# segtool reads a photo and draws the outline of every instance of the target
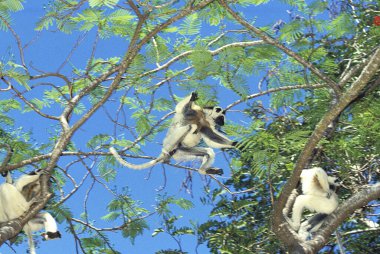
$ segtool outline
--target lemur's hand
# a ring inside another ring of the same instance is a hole
[[[198,93],[195,91],[191,93],[191,96],[190,101],[196,101],[198,98]]]

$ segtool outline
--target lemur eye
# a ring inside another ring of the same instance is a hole
[[[216,107],[215,109],[216,113],[218,113],[222,111],[223,110],[219,107]]]

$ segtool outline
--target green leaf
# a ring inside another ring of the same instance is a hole
[[[101,218],[101,219],[106,221],[109,222],[114,221],[122,214],[119,212],[110,212],[109,214],[105,215],[102,217]]]
[[[22,0],[1,0],[0,3],[0,11],[10,11],[14,12],[22,10],[23,8],[22,2],[25,2]]]
[[[164,229],[160,228],[157,229],[156,228],[152,234],[152,237],[154,237],[160,233],[165,232]]]
[[[193,229],[189,227],[183,227],[179,228],[173,231],[172,234],[175,235],[194,235],[194,233],[195,233]]]
[[[89,3],[90,7],[94,8],[95,7],[106,6],[112,8],[118,3],[118,0],[89,0]]]
[[[207,50],[203,49],[199,48],[201,49],[195,49],[191,54],[189,57],[189,58],[192,62],[196,71],[200,71],[200,72],[207,68],[209,65],[213,60],[212,54]]]
[[[135,18],[135,16],[131,14],[128,10],[119,9],[109,15],[108,18],[111,22],[119,24],[129,24],[130,21]]]
[[[54,24],[54,17],[46,15],[47,16],[42,17],[37,23],[35,30],[37,31],[41,31],[45,29],[46,30]]]
[[[328,24],[328,29],[334,37],[340,37],[344,35],[348,35],[354,33],[355,26],[353,22],[352,15],[347,13],[343,13],[330,22],[329,26]]]
[[[177,205],[181,207],[183,209],[188,210],[194,207],[194,206],[192,202],[188,200],[183,198],[178,198],[180,199],[172,199],[171,201],[172,203]]]
[[[145,229],[149,229],[149,228],[145,220],[135,220],[131,222],[130,222],[127,227],[124,228],[122,233],[123,237],[128,238],[130,238],[131,243],[133,244],[135,239],[138,235],[142,235]]]
[[[102,29],[106,21],[105,17],[103,16],[103,12],[100,10],[91,9],[87,9],[82,12],[82,13],[75,17],[72,17],[71,20],[72,21],[76,23],[81,23],[80,30],[88,31],[92,29],[94,26],[98,26]]]
[[[201,26],[201,21],[199,18],[197,13],[194,13],[186,17],[182,24],[180,26],[179,34],[184,35],[195,35],[199,34]]]

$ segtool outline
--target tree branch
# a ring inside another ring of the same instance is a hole
[[[231,9],[225,0],[219,0],[219,2],[227,11],[227,12],[231,14],[233,18],[250,31],[251,31],[258,36],[263,40],[269,44],[273,45],[281,50],[286,54],[294,59],[306,68],[307,68],[319,78],[327,84],[334,92],[337,97],[341,96],[341,91],[339,87],[336,83],[323,73],[311,63],[304,59],[299,55],[295,52],[285,46],[258,28],[252,25],[243,18],[237,13]]]
[[[267,91],[263,91],[258,93],[252,94],[248,96],[243,99],[238,100],[232,103],[226,107],[226,110],[228,110],[233,107],[245,101],[261,96],[272,93],[276,92],[289,90],[304,89],[316,89],[326,87],[326,85],[318,84],[314,84],[316,85],[302,85],[286,86],[275,88],[268,89]]]
[[[326,226],[320,229],[314,239],[306,243],[313,253],[324,247],[330,236],[336,229],[339,225],[343,223],[345,219],[346,219],[359,208],[363,207],[369,202],[376,199],[380,198],[380,182],[371,186],[365,188],[361,191],[355,194],[348,199],[343,202],[335,211],[335,212],[328,216],[325,223]]]

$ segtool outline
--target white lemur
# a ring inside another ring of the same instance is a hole
[[[35,201],[41,191],[40,180],[41,172],[33,172],[30,174],[24,174],[13,183],[10,173],[8,171],[6,182],[0,185],[0,223],[4,223],[19,217],[25,213]],[[29,248],[29,254],[35,254],[35,247],[32,235],[32,232],[38,231],[44,228],[45,232],[41,234],[44,240],[48,240],[61,237],[61,235],[57,228],[57,224],[54,218],[47,212],[40,212],[33,218],[24,225],[23,230],[26,234],[28,238]]]
[[[315,232],[322,224],[324,219],[338,207],[338,197],[335,192],[338,185],[338,178],[329,176],[327,174],[322,168],[318,167],[308,169],[304,169],[301,174],[300,179],[301,177],[302,194],[297,197],[293,206],[292,213],[292,219],[285,217],[288,222],[293,229],[298,232],[299,236],[305,241],[311,232]],[[305,208],[312,212],[316,212],[318,213],[301,224],[301,217]]]
[[[233,148],[236,146],[237,142],[232,141],[217,130],[217,126],[223,126],[225,122],[225,111],[218,107],[208,107],[202,108],[194,103],[198,97],[197,92],[193,92],[177,104],[175,109],[175,113],[170,127],[163,142],[163,146],[161,154],[155,159],[143,164],[136,165],[123,160],[114,148],[110,146],[110,151],[121,164],[127,167],[138,170],[150,167],[160,162],[166,162],[172,157],[177,161],[188,161],[196,159],[201,159],[202,163],[198,171],[202,174],[223,174],[223,169],[212,167],[215,158],[215,154],[212,148]],[[196,147],[202,139],[210,148]]]

